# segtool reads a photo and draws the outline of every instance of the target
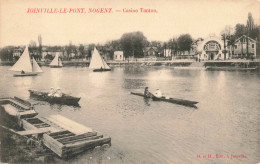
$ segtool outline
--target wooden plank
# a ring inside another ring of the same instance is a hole
[[[57,132],[55,133],[51,133],[50,136],[52,137],[58,135],[67,134],[72,132],[66,130],[64,131]]]
[[[90,128],[84,126],[69,119],[60,115],[52,115],[48,117],[45,117],[50,121],[71,132],[80,135],[78,134],[83,134],[88,132],[92,132],[94,131]]]
[[[23,128],[26,130],[30,130],[37,129],[37,128],[28,122],[27,121],[26,119],[22,119]]]
[[[25,105],[30,107],[31,105],[31,103],[22,99],[18,97],[14,96],[14,99],[19,102]]]
[[[70,141],[63,142],[61,143],[65,145],[71,143],[75,143],[81,141],[93,140],[98,139],[103,137],[103,135],[99,135],[95,136],[84,138],[74,140]]]
[[[94,140],[81,142],[77,142],[76,144],[68,144],[72,146],[65,145],[67,146],[63,147],[62,156],[62,158],[72,156],[72,155],[80,153],[86,150],[95,148],[97,146],[101,146],[105,144],[110,144],[111,142],[111,138],[109,137],[105,137],[107,138],[102,138]]]
[[[18,111],[14,108],[16,107],[11,106],[13,105],[7,104],[5,105],[1,105],[3,106],[5,110],[9,115],[18,116]]]
[[[87,133],[75,136],[63,138],[61,139],[56,140],[59,142],[61,142],[72,141],[78,139],[85,138],[93,136],[96,136],[97,134],[97,132],[92,132],[94,133]]]
[[[57,135],[52,137],[52,138],[57,139],[59,139],[71,136],[75,136],[76,135],[72,133],[68,133],[68,134]]]
[[[37,114],[35,115],[39,114],[35,111],[33,110],[26,110],[28,111],[19,112],[19,115],[24,116],[28,115],[32,115]]]
[[[55,129],[53,128],[48,127],[46,128],[36,129],[32,130],[22,131],[16,132],[20,135],[24,135],[23,136],[27,135],[40,134],[45,133],[51,131],[55,131]]]
[[[11,99],[10,102],[10,103],[19,108],[20,107],[25,110],[29,110],[31,108],[29,107],[24,105],[19,102],[16,101]]]
[[[42,140],[45,146],[46,146],[56,154],[61,157],[62,157],[62,155],[63,145],[55,140],[47,134],[43,134],[43,138]]]

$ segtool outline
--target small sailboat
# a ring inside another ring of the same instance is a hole
[[[95,69],[92,71],[96,72],[111,71],[111,69],[104,60],[101,56],[96,48],[94,48],[94,49],[90,63],[89,68],[91,69]]]
[[[60,59],[58,54],[56,54],[54,59],[52,61],[49,66],[52,68],[61,68],[63,66],[62,63],[61,59]]]
[[[37,63],[33,57],[32,56],[32,61],[31,61],[27,45],[23,53],[19,59],[9,70],[11,71],[15,71],[20,72],[19,74],[15,74],[12,76],[35,76],[39,73],[43,72],[42,70]]]

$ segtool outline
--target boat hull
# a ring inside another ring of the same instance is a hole
[[[39,74],[37,73],[26,73],[24,74],[16,74],[12,75],[15,77],[19,77],[32,76],[37,76]]]
[[[102,72],[111,71],[111,69],[94,69],[93,72]]]
[[[182,99],[170,98],[163,97],[159,98],[153,96],[152,99],[155,101],[162,101],[171,103],[180,105],[192,107],[197,108],[195,105],[196,104],[199,102],[187,100]],[[131,92],[131,94],[143,97],[145,97],[143,93],[139,93]]]
[[[243,71],[252,70],[252,71],[257,69],[257,67],[247,68],[232,67],[212,67],[210,66],[206,68],[206,70],[211,71],[217,70],[222,71]]]
[[[37,99],[38,100],[46,101],[53,104],[62,104],[66,105],[79,106],[78,101],[79,103],[80,98],[71,96],[65,94],[64,93],[62,97],[60,97],[48,96],[48,92],[41,92],[37,91],[29,90],[30,94],[30,96]]]
[[[48,66],[51,68],[62,68],[62,66]]]

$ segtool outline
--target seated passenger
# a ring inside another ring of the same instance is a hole
[[[162,93],[161,93],[160,89],[157,89],[155,93],[153,95],[158,98],[161,98],[162,97]]]
[[[53,96],[55,94],[55,90],[51,87],[51,89],[48,95],[49,96]]]
[[[145,97],[149,98],[152,97],[152,94],[149,92],[148,87],[145,87],[144,96]]]
[[[57,89],[56,94],[55,92],[54,97],[62,97],[62,93],[60,89]]]

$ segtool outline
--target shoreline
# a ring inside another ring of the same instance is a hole
[[[128,61],[127,60],[121,61],[116,61],[108,60],[107,63],[111,66],[124,66],[128,65],[155,66],[162,66],[167,65],[165,66],[184,67],[188,67],[194,64],[196,68],[197,67],[209,66],[222,67],[228,67],[226,66],[233,67],[238,67],[242,68],[249,67],[260,67],[260,60],[247,60],[239,59],[241,60],[236,59],[232,60],[223,60],[203,61],[197,61],[191,60],[185,59],[187,60],[174,60],[154,61],[153,60],[147,61],[142,61],[138,60],[132,61],[134,60]],[[71,61],[63,61],[63,65],[64,67],[71,66],[84,66],[88,67],[89,66],[89,62],[88,60],[82,61],[84,60],[75,60]],[[0,61],[0,66],[12,66],[15,62],[16,61]],[[45,62],[47,61],[38,61],[39,66],[47,66],[49,65],[51,61]]]

